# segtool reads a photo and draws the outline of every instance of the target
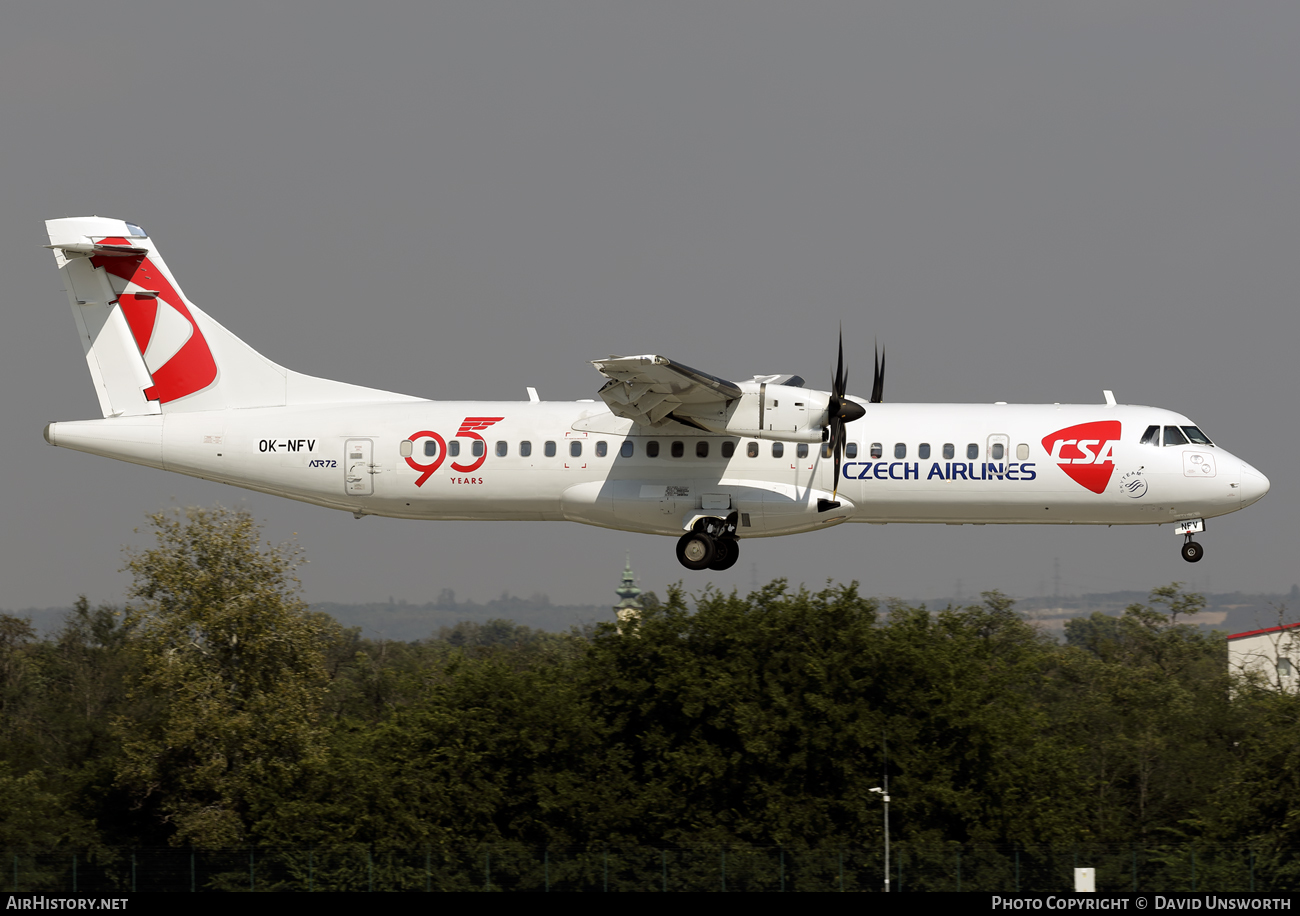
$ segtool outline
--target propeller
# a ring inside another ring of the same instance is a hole
[[[846,398],[847,377],[844,369],[842,327],[840,333],[837,367],[833,380],[831,397],[828,403],[827,412],[829,421],[828,435],[834,462],[834,483],[833,498],[837,495],[841,464],[846,438],[846,424],[864,416],[865,410],[861,405]],[[883,383],[883,363],[877,365],[875,386],[873,393],[873,403]]]

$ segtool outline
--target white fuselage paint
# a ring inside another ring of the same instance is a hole
[[[1265,477],[1220,447],[1139,445],[1149,425],[1191,425],[1190,419],[1169,411],[1141,406],[914,404],[865,404],[866,414],[847,428],[858,453],[843,462],[836,509],[818,512],[818,500],[832,498],[833,464],[814,443],[800,460],[795,443],[785,443],[782,457],[772,457],[772,441],[718,436],[683,427],[649,430],[613,416],[601,402],[453,402],[398,400],[372,403],[177,412],[50,424],[45,435],[53,444],[364,515],[425,519],[566,520],[616,529],[677,536],[699,516],[741,512],[740,538],[803,532],[845,522],[981,524],[1158,524],[1229,514],[1261,498],[1269,487]],[[1119,439],[1042,440],[1060,430],[1104,421],[1119,421]],[[417,432],[460,442],[460,456],[439,459],[423,454],[428,435],[414,439],[410,464],[401,452]],[[1106,483],[1095,493],[1061,468],[1063,464],[1096,464]],[[459,434],[473,417],[494,421],[476,429],[485,442],[482,464],[474,466],[473,438]],[[350,460],[346,446],[354,439],[369,443],[361,460]],[[659,442],[659,456],[646,456],[649,441]],[[531,442],[531,456],[520,456],[520,442]],[[634,443],[631,458],[620,454],[625,441]],[[721,456],[727,441],[736,444],[731,458]],[[945,442],[955,446],[953,458],[942,456]],[[672,457],[673,442],[682,442],[682,457]],[[894,458],[897,443],[906,445],[906,457]],[[880,459],[869,454],[876,441],[883,447]],[[701,441],[708,444],[707,458],[696,456]],[[991,459],[997,443],[1004,449],[1001,461]],[[547,441],[556,443],[554,457],[544,454]],[[930,445],[930,457],[918,456],[922,442]],[[570,455],[573,442],[581,442],[581,456]],[[506,456],[497,455],[497,442],[506,442]],[[972,442],[980,454],[966,457]]]

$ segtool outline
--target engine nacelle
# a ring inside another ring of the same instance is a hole
[[[787,385],[751,381],[738,384],[743,396],[715,412],[695,410],[688,413],[680,407],[674,414],[679,417],[687,416],[701,426],[713,432],[741,437],[801,442],[822,442],[824,429],[829,424],[828,407],[831,396],[829,392]]]

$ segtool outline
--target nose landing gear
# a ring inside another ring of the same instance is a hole
[[[1202,546],[1193,540],[1193,535],[1205,531],[1205,519],[1190,519],[1181,523],[1175,528],[1175,532],[1185,536],[1185,542],[1180,550],[1182,557],[1186,562],[1193,563],[1199,562],[1205,553]]]
[[[735,536],[739,513],[733,511],[726,519],[712,518],[703,518],[696,521],[692,529],[679,539],[676,550],[679,562],[688,569],[697,570],[707,569],[724,570],[733,566],[738,560],[738,543]]]

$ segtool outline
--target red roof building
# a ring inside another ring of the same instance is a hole
[[[1230,671],[1244,676],[1260,678],[1280,690],[1295,692],[1298,686],[1297,665],[1300,661],[1300,623],[1292,623],[1233,634],[1227,637]]]

